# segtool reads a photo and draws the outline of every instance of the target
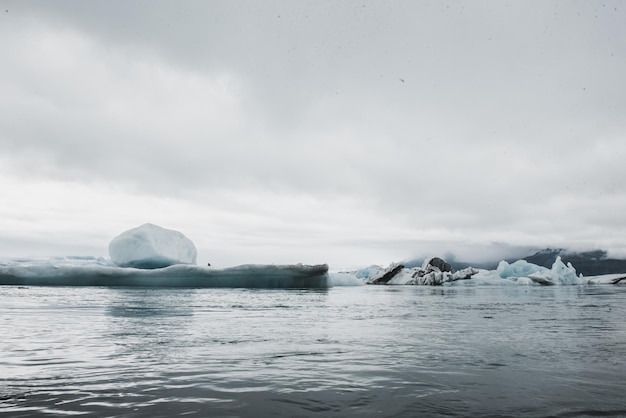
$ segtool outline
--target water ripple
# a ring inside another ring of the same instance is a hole
[[[204,289],[28,288],[0,287],[0,353],[0,416],[13,417],[75,415],[132,417],[155,416],[343,416],[524,417],[624,416],[623,387],[626,365],[626,288],[580,289],[576,287],[524,289],[474,288],[462,289],[390,288],[370,286],[323,291]]]

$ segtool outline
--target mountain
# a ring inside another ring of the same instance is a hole
[[[622,273],[626,273],[626,260],[622,259],[612,259],[607,257],[607,252],[603,250],[597,250],[578,253],[562,249],[555,249],[547,248],[523,259],[534,264],[550,268],[556,259],[557,256],[561,256],[563,263],[571,263],[576,269],[577,273],[581,273],[585,276],[591,276],[605,274]]]

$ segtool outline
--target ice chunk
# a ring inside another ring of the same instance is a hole
[[[496,271],[501,278],[508,278],[527,277],[531,274],[536,273],[541,273],[549,271],[547,268],[530,263],[524,260],[518,260],[511,264],[505,261],[501,261],[497,267]]]
[[[459,271],[454,273],[451,265],[444,260],[438,257],[432,257],[425,260],[421,268],[407,268],[402,264],[393,263],[385,269],[381,269],[375,274],[371,276],[367,279],[367,284],[408,285],[440,285],[451,282],[470,279],[480,271],[471,267]]]
[[[582,277],[577,275],[576,270],[569,261],[566,266],[562,261],[560,256],[558,256],[555,261],[552,267],[551,271],[555,277],[557,277],[560,284],[582,284]]]
[[[256,288],[328,288],[330,284],[327,265],[245,265],[223,269],[215,269],[202,266],[180,264],[160,269],[140,269],[112,266],[95,259],[90,262],[70,263],[51,259],[34,261],[30,260],[18,261],[11,261],[0,263],[0,285],[97,286],[186,287],[210,288],[215,287]]]
[[[364,280],[355,276],[354,274],[343,272],[335,272],[333,273],[329,273],[330,281],[333,286],[361,286],[365,284]]]
[[[584,283],[589,284],[626,284],[626,272],[621,274],[611,274],[592,276],[586,276],[582,279]]]
[[[360,269],[355,272],[355,276],[358,278],[362,279],[367,280],[375,275],[379,274],[383,269],[383,268],[377,265],[373,265],[368,267]]]
[[[405,269],[403,264],[393,263],[385,269],[374,275],[370,277],[367,281],[368,284],[386,284],[391,281],[391,279],[399,273],[403,272]]]
[[[422,270],[427,271],[432,271],[436,269],[441,272],[452,272],[452,266],[444,260],[438,257],[430,257],[432,258],[425,259],[422,265]]]
[[[418,278],[418,270],[412,269],[408,269],[403,267],[398,271],[394,275],[391,279],[386,282],[386,284],[391,285],[411,285],[418,284],[415,279]]]
[[[577,276],[575,268],[569,262],[566,266],[562,261],[560,256],[557,257],[550,270],[546,269],[543,271],[532,273],[527,276],[532,280],[543,285],[566,284],[581,284],[585,282],[582,277]]]
[[[180,232],[163,228],[149,222],[136,228],[127,231],[114,238],[109,245],[109,254],[113,263],[121,267],[130,267],[146,269],[162,268],[178,264],[196,264],[197,251],[193,242]]]
[[[497,286],[508,285],[524,284],[532,283],[529,278],[527,283],[524,283],[523,279],[517,278],[503,279],[497,272],[496,270],[474,269],[478,271],[471,276],[469,280],[461,280],[443,283],[443,285],[450,286],[450,285],[459,286],[493,285]]]
[[[470,267],[454,273],[451,272],[451,266],[443,260],[439,258],[432,258],[423,264],[422,268],[407,268],[400,264],[391,264],[387,269],[381,270],[378,274],[371,277],[367,280],[368,284],[407,285],[440,285],[451,282],[461,280],[468,280],[480,271]],[[447,269],[443,272],[440,268]]]
[[[575,268],[569,262],[566,266],[558,256],[550,269],[530,263],[524,260],[519,260],[511,264],[504,261],[500,262],[496,271],[501,278],[517,280],[521,284],[528,284],[528,279],[537,284],[544,285],[567,284],[582,284],[583,280],[577,276]]]

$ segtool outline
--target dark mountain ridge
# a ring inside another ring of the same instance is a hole
[[[613,259],[607,257],[607,252],[603,250],[598,250],[582,252],[578,253],[562,249],[553,249],[547,248],[523,259],[534,264],[550,268],[559,255],[564,263],[571,263],[575,268],[577,273],[581,273],[585,276],[589,276],[618,273],[626,273],[626,260],[622,259]]]

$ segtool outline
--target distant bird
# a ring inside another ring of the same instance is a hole
[[[401,78],[399,79],[403,84],[405,81],[405,80]]]

